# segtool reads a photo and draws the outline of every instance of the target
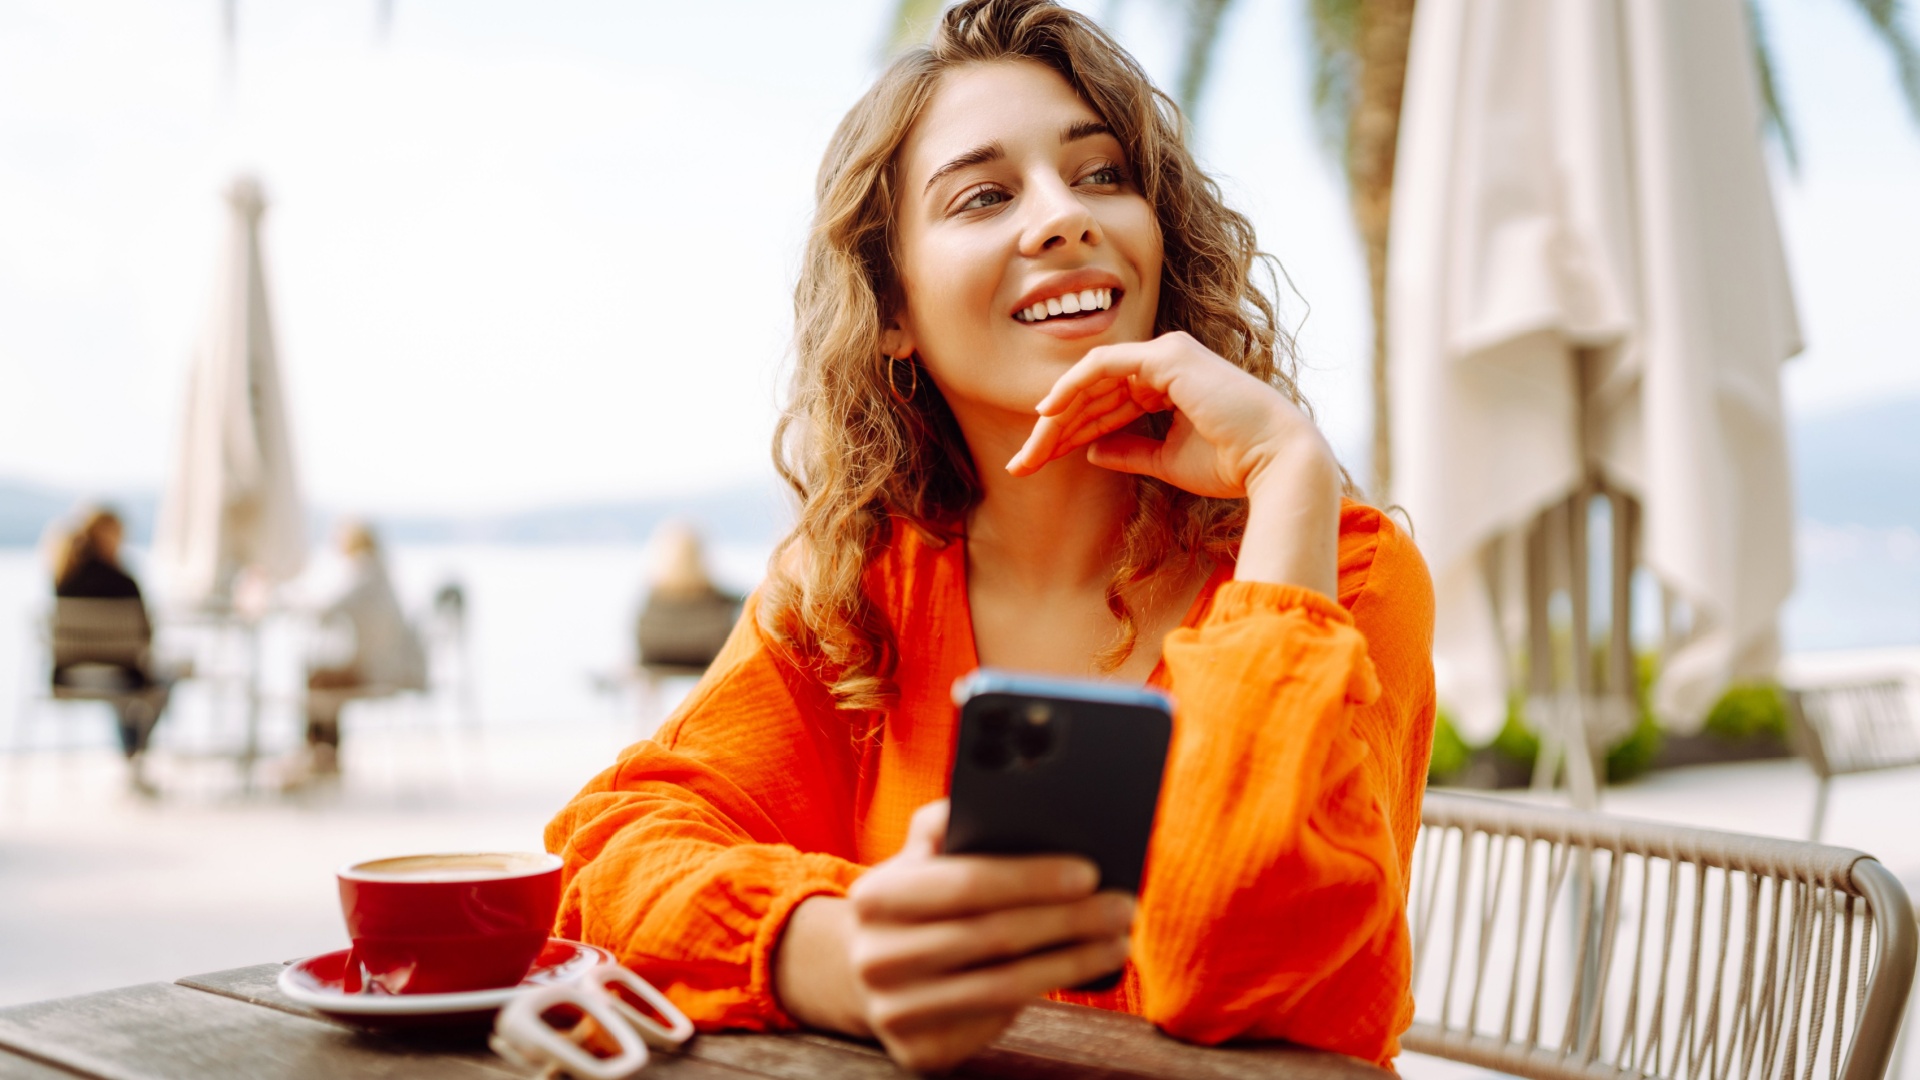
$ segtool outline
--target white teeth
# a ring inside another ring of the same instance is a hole
[[[1016,314],[1016,318],[1029,323],[1043,321],[1052,316],[1106,310],[1112,307],[1113,294],[1111,289],[1101,288],[1083,290],[1038,302]]]

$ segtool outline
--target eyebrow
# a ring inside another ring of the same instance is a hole
[[[1003,146],[997,142],[990,142],[970,150],[951,160],[932,173],[923,189],[923,193],[930,191],[941,179],[954,172],[967,168],[1003,159],[1006,155]],[[1065,145],[1083,139],[1099,135],[1113,135],[1112,129],[1105,122],[1097,120],[1083,120],[1069,125],[1060,133],[1060,144]]]
[[[1105,122],[1097,120],[1084,120],[1069,125],[1061,132],[1060,143],[1064,145],[1086,138],[1098,135],[1114,135],[1112,129]]]
[[[946,176],[959,170],[986,163],[1003,159],[1005,155],[1004,148],[998,142],[991,142],[977,147],[953,159],[933,172],[923,189],[923,194],[931,191],[935,184]]]

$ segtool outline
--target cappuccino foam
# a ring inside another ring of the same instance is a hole
[[[544,872],[558,866],[558,857],[543,853],[459,853],[408,856],[380,859],[354,864],[344,873],[357,878],[386,881],[446,882],[489,880]]]

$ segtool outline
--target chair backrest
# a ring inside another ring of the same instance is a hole
[[[1846,684],[1789,688],[1787,692],[1790,731],[1798,750],[1820,777],[1920,765],[1920,725],[1916,725],[1908,688],[1900,680],[1884,679]]]
[[[141,600],[131,598],[102,599],[62,597],[56,599],[49,621],[49,641],[53,665],[57,668],[80,664],[106,664],[143,669],[151,638],[151,629]]]
[[[741,605],[737,599],[717,593],[687,598],[665,597],[657,592],[648,598],[638,619],[636,637],[638,660],[642,667],[682,667],[704,670],[721,651],[739,618]]]
[[[1878,1080],[1886,1071],[1913,976],[1916,932],[1912,907],[1895,877],[1861,852],[1809,843],[1718,832],[1442,792],[1428,792],[1410,889],[1416,1015],[1402,1042],[1406,1048],[1540,1080],[1649,1078],[1684,1080]]]

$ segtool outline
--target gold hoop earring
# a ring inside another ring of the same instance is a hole
[[[887,357],[887,380],[889,389],[896,401],[903,405],[911,405],[913,397],[918,393],[918,371],[917,354],[910,354],[906,357]],[[897,386],[895,373],[900,360],[905,360],[911,373],[909,390],[903,395]]]

